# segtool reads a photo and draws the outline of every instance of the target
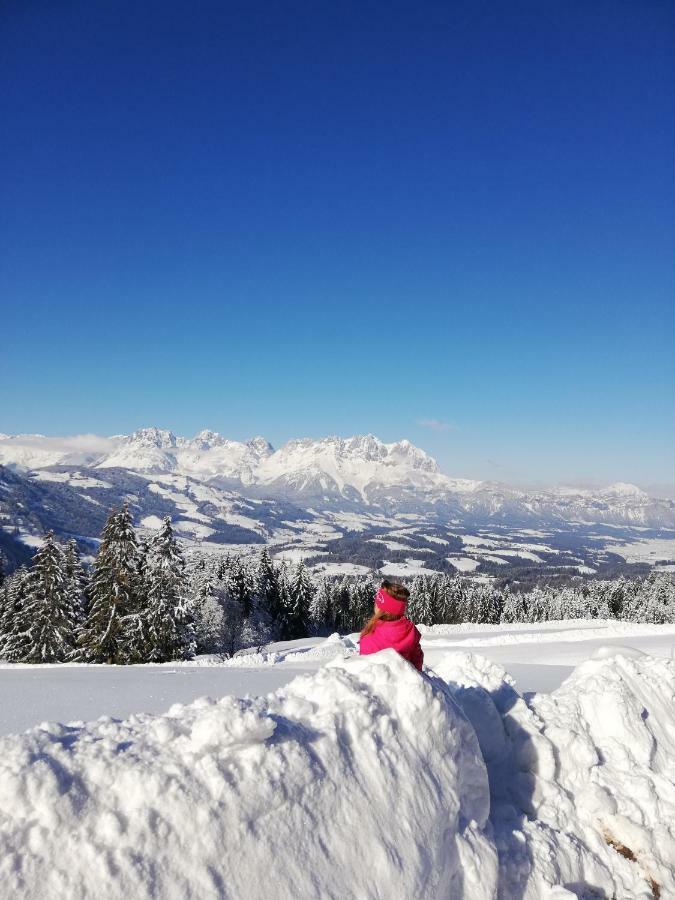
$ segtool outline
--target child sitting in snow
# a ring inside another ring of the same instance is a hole
[[[364,655],[373,653],[391,647],[421,671],[423,662],[423,652],[420,645],[420,633],[414,624],[404,616],[407,601],[410,595],[409,590],[400,583],[384,580],[375,596],[374,605],[374,614],[366,624],[361,633],[360,644],[360,654]]]

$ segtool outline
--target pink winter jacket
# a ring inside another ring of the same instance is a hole
[[[421,635],[416,626],[408,619],[404,617],[393,621],[379,620],[371,633],[364,636],[360,639],[360,655],[366,655],[388,648],[392,648],[415,666],[418,670],[422,671],[423,653],[420,644]]]

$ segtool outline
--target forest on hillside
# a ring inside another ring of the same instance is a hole
[[[213,653],[228,657],[245,648],[261,648],[271,641],[358,631],[372,612],[373,597],[381,580],[375,576],[315,576],[304,563],[275,562],[264,545],[254,559],[181,550],[168,516],[150,541],[139,539],[127,506],[111,513],[105,525],[97,555],[88,570],[82,564],[75,540],[60,543],[50,531],[30,563],[0,580],[0,659],[23,663],[74,662],[125,664],[189,659],[198,654]],[[658,624],[675,621],[675,581],[670,574],[653,572],[645,578],[585,581],[577,584],[535,586],[528,590],[515,590],[448,573],[403,579],[411,591],[407,615],[418,624],[505,623],[587,618],[614,619]]]

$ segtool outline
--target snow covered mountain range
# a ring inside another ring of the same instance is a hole
[[[440,517],[461,522],[550,523],[578,522],[654,527],[675,527],[675,500],[654,498],[634,485],[620,483],[598,490],[559,488],[524,491],[497,482],[452,478],[441,472],[433,458],[406,439],[386,444],[371,434],[342,438],[336,436],[291,440],[278,449],[259,436],[245,442],[232,440],[204,429],[192,438],[176,437],[172,432],[154,427],[141,429],[130,435],[103,437],[89,435],[60,438],[37,435],[0,435],[0,465],[42,473],[37,479],[59,478],[56,469],[92,472],[117,469],[149,478],[159,475],[180,476],[215,488],[237,492],[249,498],[285,500],[305,508],[319,505],[333,509],[436,514]]]

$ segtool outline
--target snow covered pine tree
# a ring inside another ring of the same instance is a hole
[[[91,600],[88,614],[78,640],[78,645],[71,658],[79,661],[118,664],[128,663],[139,642],[138,599],[137,594],[138,586],[139,550],[128,507],[125,505],[120,513],[112,511],[103,529],[102,541],[94,563],[90,589]]]
[[[33,559],[33,565],[26,583],[26,593],[13,638],[7,646],[7,658],[14,661],[38,663],[65,661],[73,649],[73,643],[78,623],[78,611],[72,603],[65,571],[65,556],[60,546],[55,542],[53,532],[49,531]]]
[[[185,563],[174,534],[170,517],[166,517],[160,530],[151,540],[147,552],[145,572],[145,584],[146,596],[139,601],[142,630],[146,643],[145,661],[159,662],[180,659],[188,659],[194,657],[196,644],[195,638],[194,617],[185,596]]]

